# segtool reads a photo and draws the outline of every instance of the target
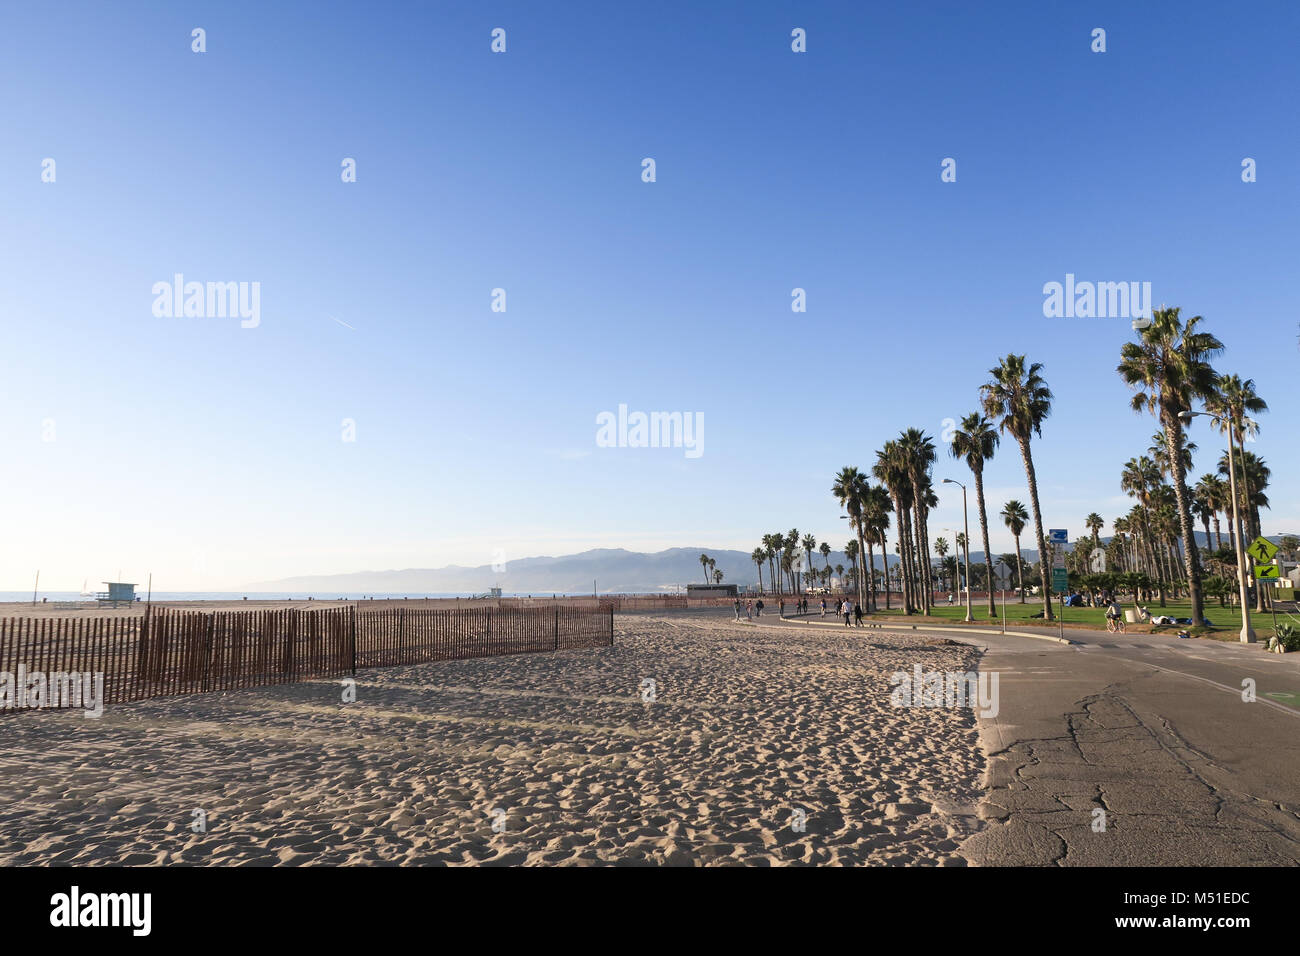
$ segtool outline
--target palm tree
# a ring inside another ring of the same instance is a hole
[[[1158,465],[1162,474],[1166,476],[1170,475],[1167,448],[1167,437],[1162,429],[1153,435],[1147,453]],[[1197,443],[1188,441],[1185,430],[1179,440],[1179,449],[1178,454],[1183,463],[1184,471],[1191,471],[1193,454],[1198,448]]]
[[[796,594],[798,590],[798,584],[795,577],[797,556],[800,545],[800,538],[798,530],[793,528],[786,533],[784,540],[784,547],[786,559],[785,566],[790,581],[792,594]]]
[[[1223,350],[1223,344],[1211,334],[1198,330],[1202,317],[1195,316],[1182,323],[1178,308],[1155,309],[1150,325],[1140,331],[1140,340],[1123,345],[1117,372],[1136,391],[1131,404],[1135,411],[1145,410],[1156,416],[1162,426],[1169,471],[1173,479],[1179,528],[1188,557],[1186,570],[1191,602],[1191,617],[1197,624],[1203,620],[1200,567],[1194,535],[1182,445],[1184,428],[1178,414],[1190,410],[1194,399],[1212,399],[1217,395],[1218,376],[1208,360]]]
[[[1023,575],[1023,562],[1021,558],[1020,536],[1028,520],[1028,515],[1022,503],[1013,499],[1006,503],[1000,514],[1005,524],[1012,534],[1015,541],[1016,551],[1016,568],[1018,576],[1018,585],[1020,593],[1020,603],[1026,603]]]
[[[913,508],[916,516],[917,568],[919,572],[922,612],[928,614],[932,606],[933,586],[931,578],[931,562],[928,529],[928,514],[933,502],[937,506],[937,498],[933,495],[930,478],[930,471],[936,459],[936,451],[932,439],[920,429],[910,428],[900,433],[898,443],[905,460],[913,494]]]
[[[1099,536],[1099,532],[1105,525],[1104,519],[1095,512],[1091,512],[1085,519],[1084,526],[1091,531],[1093,539],[1093,548],[1096,549],[1100,547]]]
[[[785,544],[785,536],[776,531],[775,535],[767,535],[767,562],[768,578],[771,582],[772,588],[777,594],[781,594],[781,577],[775,573],[780,565],[781,549]]]
[[[884,564],[884,576],[886,604],[887,611],[891,608],[891,590],[889,584],[889,571],[887,542],[890,519],[891,499],[887,489],[881,485],[869,486],[865,499],[863,519],[866,528],[865,536],[868,560],[872,610],[879,610],[876,602],[873,545],[879,546]]]
[[[845,550],[846,557],[850,562],[851,568],[854,575],[856,584],[860,576],[857,572],[859,551],[857,540],[851,540],[846,543]],[[842,566],[837,566],[839,569],[842,578]]]
[[[1243,476],[1242,463],[1245,459],[1244,440],[1258,433],[1258,422],[1250,416],[1267,411],[1268,405],[1256,392],[1254,380],[1241,380],[1237,374],[1220,376],[1216,394],[1206,402],[1207,410],[1213,415],[1216,426],[1228,433],[1229,441],[1235,439],[1242,456],[1237,469],[1237,475],[1239,479]],[[1239,481],[1238,500],[1240,506],[1244,507],[1248,497],[1244,488]],[[1221,466],[1220,473],[1227,475],[1229,470]]]
[[[708,563],[709,575],[714,574],[716,566],[716,560],[710,557]]]
[[[941,536],[935,539],[934,545],[935,551],[939,556],[939,561],[940,567],[946,571],[947,567],[946,556],[949,550],[949,543],[945,537]]]
[[[701,553],[698,559],[704,569],[705,583],[709,584],[709,565],[710,559],[708,555],[704,553]]]
[[[1018,442],[1027,478],[1038,549],[1045,620],[1054,620],[1051,602],[1051,591],[1046,558],[1047,550],[1043,531],[1036,477],[1030,446],[1033,435],[1041,435],[1041,425],[1051,413],[1052,394],[1041,374],[1042,366],[1039,362],[1027,366],[1024,355],[1009,354],[989,373],[993,378],[981,388],[984,412],[989,417],[999,421],[1000,430],[1011,434]]]
[[[982,414],[976,412],[965,416],[961,421],[960,428],[953,433],[950,448],[952,457],[964,460],[973,474],[986,564],[993,560],[989,542],[988,523],[982,477],[985,463],[993,457],[999,437],[991,422]],[[990,586],[988,598],[990,616],[996,616],[995,596]]]
[[[724,572],[719,570],[713,570],[712,573],[715,584],[721,584],[724,577]]]
[[[812,555],[817,545],[815,538],[810,534],[805,534],[801,541],[804,550],[807,557],[807,563],[804,569],[810,574],[814,573],[812,563]]]
[[[1148,553],[1143,556],[1144,562],[1149,561],[1148,568],[1151,573],[1162,580],[1160,586],[1161,602],[1164,607],[1164,584],[1155,547],[1155,537],[1152,526],[1153,505],[1157,490],[1163,483],[1159,468],[1151,459],[1144,457],[1130,459],[1121,472],[1121,488],[1138,502],[1132,526],[1139,534],[1142,547]]]
[[[1019,574],[1021,562],[1018,554],[1014,556],[1008,553],[1002,555],[999,559],[998,563],[1004,566],[1007,570],[1009,579],[1011,570],[1015,568]]]
[[[1214,473],[1205,473],[1199,480],[1194,488],[1193,492],[1202,502],[1203,507],[1208,511],[1214,526],[1216,550],[1223,549],[1219,513],[1230,508],[1229,493],[1225,482]],[[1207,530],[1207,549],[1209,544]]]
[[[760,547],[755,549],[751,552],[750,559],[758,566],[759,586],[759,592],[763,594],[762,574],[763,566],[767,559],[767,554],[765,549]]]
[[[832,548],[827,542],[823,541],[819,547],[819,551],[823,558],[826,565],[826,570],[829,571],[830,569],[829,557],[832,552]]]
[[[908,512],[912,506],[912,485],[903,451],[896,441],[888,441],[881,450],[877,451],[877,463],[873,467],[873,473],[887,488],[891,498],[896,519],[899,545],[900,572],[899,577],[903,595],[904,613],[910,615],[916,612],[910,544],[911,528]]]
[[[833,495],[847,512],[851,528],[855,534],[857,550],[861,553],[865,553],[863,519],[869,487],[865,476],[855,466],[844,466],[836,476],[831,489]],[[861,575],[855,575],[856,593],[859,604],[863,598]]]

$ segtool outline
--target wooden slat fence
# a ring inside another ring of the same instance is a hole
[[[11,675],[10,688],[20,674],[103,673],[104,703],[113,704],[165,696],[247,688],[354,674],[359,669],[446,660],[613,645],[613,607],[606,603],[595,607],[479,608],[438,610],[410,607],[359,611],[354,607],[315,610],[207,611],[151,610],[143,616],[59,618],[13,618],[0,620],[0,673]],[[20,710],[0,695],[0,714]]]

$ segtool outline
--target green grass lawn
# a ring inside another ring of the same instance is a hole
[[[1065,625],[1105,629],[1104,607],[1062,608],[1054,601],[1053,610],[1058,616],[1063,612]],[[1240,613],[1236,608],[1221,608],[1215,599],[1205,606],[1205,615],[1215,627],[1235,637],[1240,628]],[[1042,611],[1042,601],[1031,598],[1024,605],[1014,601],[1006,605],[1006,624],[1043,626],[1042,620],[1031,620],[1031,616]],[[1160,608],[1157,600],[1143,604],[1153,616],[1164,614],[1177,618],[1190,616],[1190,602],[1169,600],[1164,608]],[[966,608],[955,604],[950,607],[944,603],[934,607],[931,617],[963,622]],[[972,615],[978,623],[1001,623],[1002,605],[998,606],[997,615],[991,619],[986,602],[972,602]],[[1252,612],[1252,624],[1261,637],[1271,636],[1273,622],[1271,613]],[[898,607],[887,612],[882,608],[877,617],[888,615],[902,616]],[[1135,607],[1131,601],[1120,602],[1125,610]],[[1171,627],[1163,630],[1178,630]]]

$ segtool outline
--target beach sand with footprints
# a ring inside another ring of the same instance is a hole
[[[964,865],[956,847],[980,825],[975,810],[984,763],[970,709],[891,707],[889,674],[914,667],[946,672],[976,669],[973,649],[891,631],[735,624],[728,613],[620,614],[614,647],[362,670],[356,703],[342,704],[340,684],[329,681],[155,700],[110,708],[99,721],[75,713],[35,712],[0,717],[0,864],[298,864],[881,864]],[[195,809],[205,812],[207,833],[194,833]],[[803,833],[790,826],[797,809],[807,815]]]

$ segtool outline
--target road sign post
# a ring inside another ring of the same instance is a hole
[[[1052,590],[1058,594],[1064,595],[1068,594],[1068,573],[1065,562],[1065,546],[1068,542],[1068,529],[1049,529],[1049,537],[1053,547]],[[1059,603],[1059,611],[1058,618],[1060,634],[1063,638],[1063,623],[1065,602],[1063,598]]]

